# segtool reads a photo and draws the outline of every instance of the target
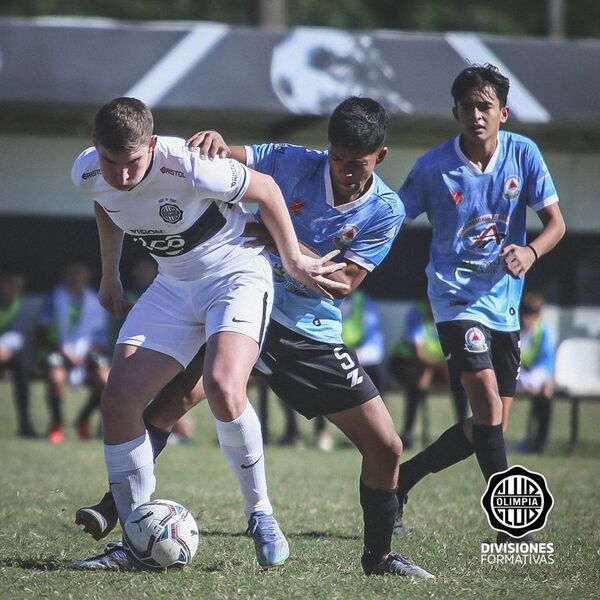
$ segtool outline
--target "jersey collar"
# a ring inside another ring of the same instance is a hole
[[[334,206],[334,197],[330,173],[328,160],[326,160],[324,168],[324,176],[326,199],[327,204],[336,210],[343,213],[353,209],[367,202],[373,194],[375,186],[376,174],[373,172],[372,182],[371,184],[364,194],[356,200],[339,206]]]
[[[484,171],[482,171],[465,155],[460,147],[460,134],[454,138],[454,148],[458,156],[468,169],[475,175],[487,174],[493,172],[499,156],[501,144],[502,143],[500,135],[498,135],[496,148]]]

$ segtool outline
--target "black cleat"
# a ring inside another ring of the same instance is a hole
[[[81,507],[76,511],[75,522],[78,525],[83,525],[84,531],[89,534],[98,541],[106,537],[114,528],[118,521],[118,515],[115,502],[111,493],[107,492],[98,504],[87,507]]]
[[[394,552],[390,552],[387,557],[379,562],[372,563],[369,552],[365,552],[361,559],[362,568],[366,575],[392,575],[431,580],[436,578],[432,574],[411,562],[408,558]]]
[[[403,520],[403,515],[404,505],[406,505],[408,501],[408,497],[409,496],[405,495],[400,498],[399,496],[399,506],[398,511],[395,518],[393,529],[393,534],[395,535],[402,536],[406,535],[407,531],[404,525]]]

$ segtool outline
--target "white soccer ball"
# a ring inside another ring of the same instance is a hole
[[[182,567],[190,563],[197,550],[199,539],[199,531],[194,518],[186,508],[176,502],[169,500],[157,499],[140,505],[130,514],[125,523],[124,530],[124,538],[131,551],[140,562],[149,568],[160,569],[177,566]]]

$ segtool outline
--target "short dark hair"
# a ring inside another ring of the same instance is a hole
[[[105,104],[99,109],[95,117],[93,134],[98,144],[109,150],[116,151],[128,151],[135,150],[150,142],[154,127],[152,114],[149,108],[141,101],[135,98],[119,97]]]
[[[389,118],[386,110],[380,103],[373,99],[353,96],[345,100],[335,108],[329,120],[328,131],[328,141],[333,145],[355,150],[363,150],[367,153],[375,152],[383,146],[386,139],[389,123]]]
[[[495,92],[501,107],[506,106],[510,83],[508,78],[501,74],[498,68],[489,63],[483,65],[473,64],[461,71],[454,81],[451,90],[455,105],[471,90],[475,89],[479,90],[491,87]]]

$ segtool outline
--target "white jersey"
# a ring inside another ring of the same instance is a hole
[[[220,269],[227,263],[234,265],[243,257],[249,257],[261,252],[262,248],[243,248],[244,241],[241,237],[246,223],[252,217],[238,203],[247,191],[251,172],[243,165],[232,159],[201,160],[198,152],[190,152],[183,139],[171,137],[157,137],[150,171],[138,185],[129,191],[120,191],[107,184],[102,175],[97,151],[93,146],[82,152],[75,161],[72,170],[72,179],[76,188],[88,195],[103,208],[114,223],[148,251],[157,260],[160,274],[186,281],[197,279],[209,270]]]

